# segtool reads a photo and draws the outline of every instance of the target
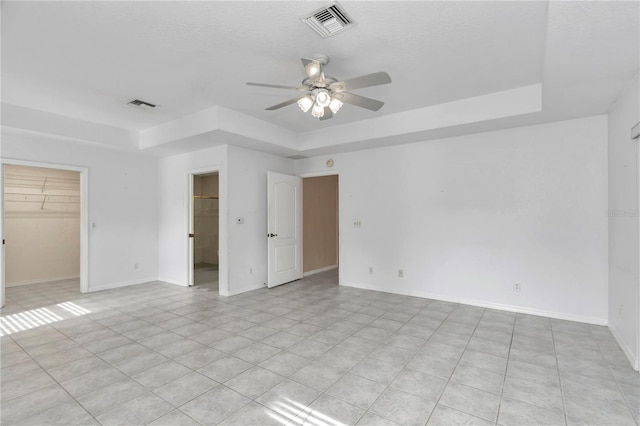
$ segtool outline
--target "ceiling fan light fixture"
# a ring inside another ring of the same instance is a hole
[[[329,106],[329,105],[331,101],[331,97],[329,93],[326,89],[317,89],[315,93],[315,103],[319,106],[323,108]]]
[[[314,102],[311,96],[306,96],[300,99],[299,99],[297,103],[300,108],[303,112],[307,112],[313,106]]]
[[[334,96],[329,104],[329,106],[330,110],[335,114],[338,112],[343,105],[343,102],[338,99],[335,97]]]
[[[324,107],[323,107],[316,103],[313,107],[311,112],[313,117],[318,118],[322,118],[324,115]]]

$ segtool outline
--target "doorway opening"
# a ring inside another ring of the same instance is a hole
[[[315,275],[322,272],[324,278],[335,273],[336,280],[338,275],[339,257],[339,176],[335,174],[302,178],[303,187],[303,276]]]
[[[2,302],[7,302],[7,309],[14,294],[21,302],[33,305],[52,303],[87,291],[86,250],[86,231],[82,228],[86,220],[86,199],[83,195],[86,190],[84,169],[63,166],[55,167],[37,163],[3,160],[2,171],[2,219],[3,241]],[[18,310],[34,306],[12,306]],[[30,297],[17,297],[25,294]]]
[[[193,260],[192,264],[193,274],[192,286],[211,291],[219,292],[219,176],[218,172],[193,175],[192,216],[192,239]]]

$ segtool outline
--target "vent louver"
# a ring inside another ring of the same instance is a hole
[[[156,108],[157,105],[137,99],[131,99],[127,104],[147,109],[151,109]]]
[[[333,2],[328,5],[313,12],[302,20],[323,38],[327,38],[352,27],[356,25],[356,24],[353,20],[337,2]]]

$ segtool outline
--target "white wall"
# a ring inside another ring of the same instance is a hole
[[[89,206],[89,222],[97,225],[90,229],[88,238],[89,266],[88,290],[92,291],[148,281],[157,279],[158,262],[157,251],[158,243],[157,232],[157,160],[131,152],[101,148],[36,134],[18,133],[2,129],[2,155],[4,159],[10,159],[84,167],[88,168]]]
[[[188,174],[198,170],[216,170],[219,174],[219,218],[226,218],[227,158],[227,146],[219,146],[212,148],[163,158],[159,160],[158,174],[159,194],[159,280],[185,286],[188,285],[188,253],[189,211]],[[226,227],[220,226],[220,263],[219,280],[221,292],[225,292],[228,275],[226,265]]]
[[[638,186],[638,140],[630,140],[630,128],[640,121],[640,90],[638,76],[629,88],[628,87],[610,110],[609,119],[608,169],[609,173],[609,327],[634,366],[638,370],[638,344],[640,321],[638,309],[640,275],[639,271]]]
[[[263,287],[267,280],[267,171],[289,174],[294,174],[294,161],[289,159],[258,152],[229,146],[228,179],[229,214],[228,218],[229,234],[229,254],[230,294],[236,294],[245,291]],[[236,217],[244,217],[244,224],[238,224],[234,222]]]
[[[285,173],[293,173],[293,160],[231,146],[221,146],[190,153],[163,158],[159,166],[160,202],[159,206],[160,254],[159,264],[161,280],[186,286],[188,279],[188,242],[186,238],[188,226],[188,172],[215,168],[219,171],[220,199],[219,210],[221,225],[219,289],[221,294],[230,295],[263,287],[267,274],[266,241],[267,218],[266,179],[267,170]],[[244,224],[235,224],[235,217],[244,217]]]
[[[589,118],[337,155],[332,157],[340,174],[340,284],[513,310],[600,324],[607,323],[607,162],[606,158],[607,116]],[[326,157],[296,161],[296,172],[302,173],[326,170]],[[515,292],[512,285],[518,281],[522,291]],[[363,223],[359,229],[352,225],[357,218]],[[398,278],[398,269],[404,269],[404,278]]]

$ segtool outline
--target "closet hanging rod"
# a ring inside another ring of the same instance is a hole
[[[200,196],[194,195],[193,198],[198,199],[219,199],[219,197],[213,196]]]

